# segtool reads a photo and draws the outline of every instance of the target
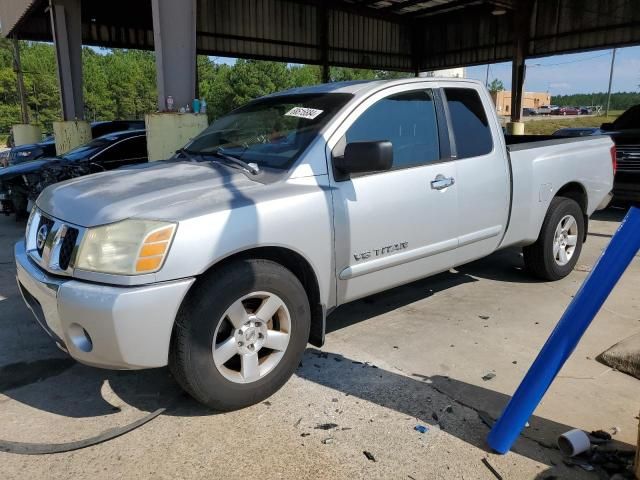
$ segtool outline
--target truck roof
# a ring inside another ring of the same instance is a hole
[[[414,77],[389,80],[368,80],[348,81],[334,82],[294,88],[271,94],[270,97],[274,96],[298,94],[329,93],[347,93],[356,95],[360,95],[391,86],[411,83],[439,81],[470,83],[474,83],[482,85],[480,81],[463,78],[447,77]]]

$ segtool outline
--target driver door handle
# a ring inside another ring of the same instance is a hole
[[[432,189],[438,190],[442,190],[446,188],[455,184],[455,181],[453,177],[446,177],[442,174],[438,174],[435,179],[430,182]]]

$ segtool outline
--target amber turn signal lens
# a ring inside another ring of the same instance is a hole
[[[146,238],[144,242],[145,244],[164,241],[168,241],[171,237],[175,228],[173,225],[163,228],[152,233]]]
[[[163,256],[157,256],[155,257],[149,257],[143,258],[138,260],[136,264],[136,271],[138,272],[153,271],[158,269],[163,259]]]
[[[142,247],[140,252],[139,257],[149,257],[158,255],[162,255],[165,253],[168,243],[166,242],[159,243],[151,244],[146,244]]]

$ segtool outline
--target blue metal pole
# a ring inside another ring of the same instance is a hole
[[[591,272],[570,304],[535,360],[505,409],[490,432],[487,439],[489,446],[495,451],[502,454],[508,452],[561,368],[573,351],[584,333],[633,258],[640,248],[640,209],[632,207],[627,214]]]

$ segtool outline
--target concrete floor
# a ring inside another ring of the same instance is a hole
[[[636,258],[546,396],[512,453],[502,456],[489,453],[484,443],[488,429],[478,417],[477,409],[498,415],[622,218],[621,212],[610,210],[598,215],[576,270],[568,278],[553,284],[533,281],[523,270],[519,252],[505,251],[447,273],[359,301],[338,309],[329,319],[327,343],[321,350],[309,348],[297,373],[284,388],[266,402],[238,412],[213,414],[182,394],[165,369],[139,372],[110,372],[70,363],[38,328],[20,299],[15,285],[12,246],[25,228],[6,217],[0,221],[0,439],[29,442],[64,442],[82,439],[130,422],[159,407],[168,407],[167,412],[144,426],[112,441],[74,452],[47,456],[22,456],[0,452],[0,478],[168,478],[314,478],[495,479],[481,461],[485,457],[504,478],[530,479],[559,478],[597,478],[595,474],[567,467],[553,445],[557,434],[572,428],[621,430],[614,438],[626,449],[635,444],[640,404],[640,382],[595,362],[594,358],[605,349],[640,330],[640,258]],[[418,423],[430,427],[423,435],[413,429]],[[328,422],[338,426],[325,430],[315,427]],[[488,371],[497,375],[490,381],[481,379]],[[370,452],[377,461],[368,460],[363,451]]]

